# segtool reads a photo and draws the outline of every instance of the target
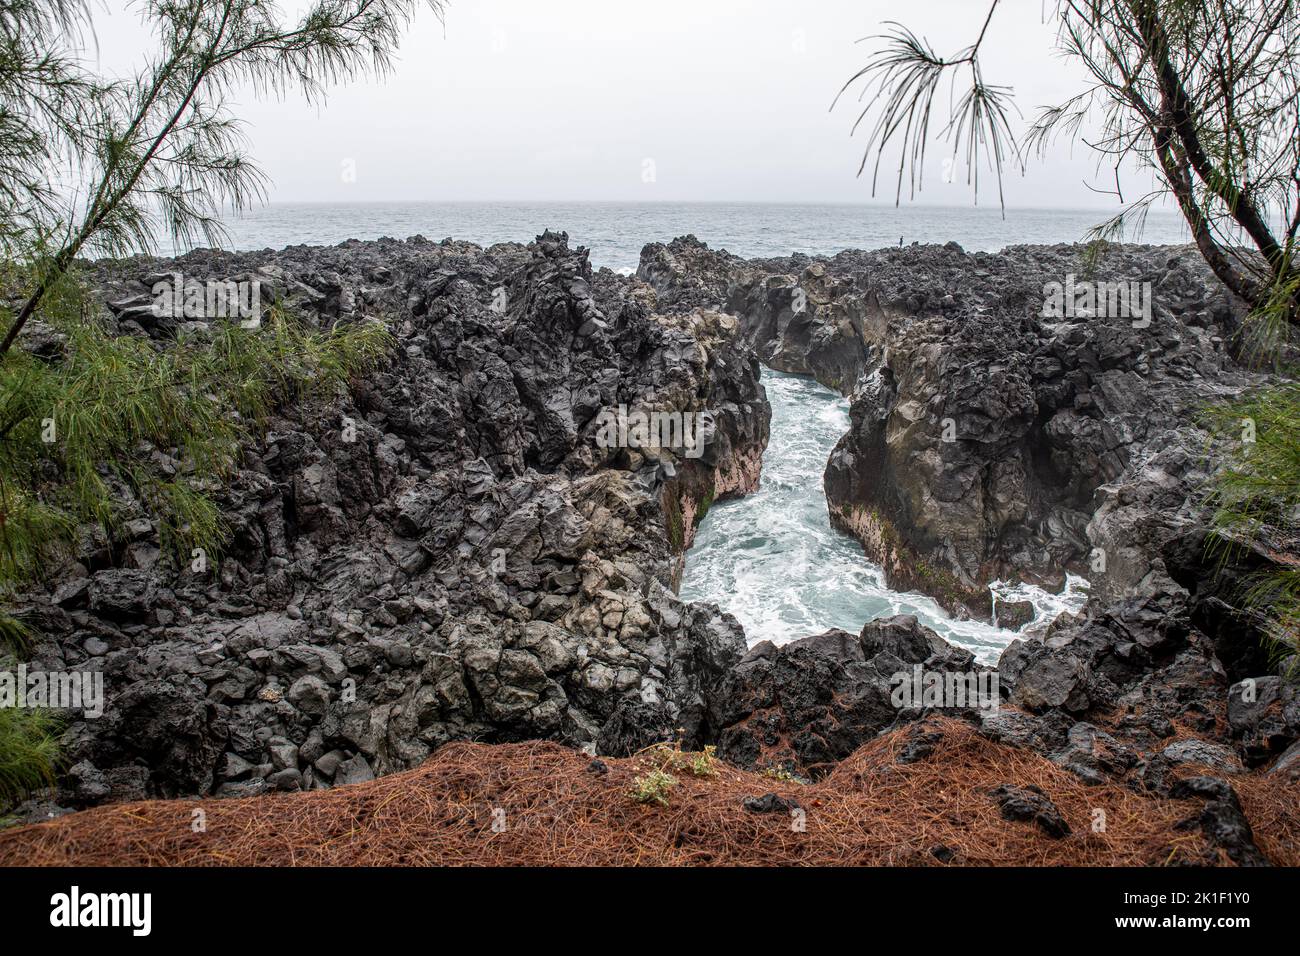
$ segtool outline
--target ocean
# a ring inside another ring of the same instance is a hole
[[[871,204],[837,205],[741,203],[598,203],[385,202],[381,203],[274,203],[227,221],[230,249],[251,250],[299,244],[329,245],[349,239],[404,238],[419,235],[436,240],[451,237],[486,245],[506,241],[529,241],[546,229],[568,231],[572,243],[589,247],[593,266],[634,271],[643,245],[687,234],[743,257],[775,257],[793,253],[832,254],[845,249],[871,249],[911,242],[936,243],[956,241],[969,251],[995,251],[1009,245],[1084,241],[1090,228],[1105,220],[1105,211],[1009,209],[1004,216],[997,208]],[[1191,238],[1180,216],[1174,211],[1152,211],[1141,236],[1129,239],[1156,244],[1187,243]]]
[[[954,619],[927,596],[887,589],[881,568],[867,560],[857,541],[831,527],[822,485],[823,469],[836,442],[849,428],[848,400],[809,378],[764,369],[761,376],[772,410],[770,441],[764,457],[760,489],[744,498],[715,504],[704,518],[686,558],[680,594],[683,599],[711,601],[741,621],[750,644],[767,639],[778,645],[836,627],[856,633],[871,619],[909,613],[944,638],[973,652],[981,662],[992,664],[1018,633],[976,621]],[[1079,611],[1086,599],[1086,582],[1074,577],[1059,596],[1029,585],[994,590],[1002,597],[1032,602],[1037,623],[1049,621],[1064,611]]]
[[[458,238],[486,245],[503,241],[527,241],[547,229],[568,231],[572,243],[588,246],[594,266],[634,271],[643,245],[690,233],[711,245],[744,257],[784,256],[794,252],[833,254],[844,249],[956,241],[969,251],[995,251],[1009,245],[1082,241],[1106,213],[1095,211],[1026,209],[950,208],[924,206],[701,203],[476,203],[414,202],[353,204],[274,204],[229,222],[231,249],[255,249],[389,237]],[[715,602],[741,620],[750,644],[766,639],[779,644],[837,626],[856,633],[870,619],[900,613],[913,614],[939,634],[990,664],[1017,634],[986,623],[954,620],[929,597],[887,589],[880,569],[865,558],[858,543],[830,526],[821,477],[834,442],[848,429],[848,401],[810,379],[764,369],[763,380],[774,412],[760,491],[741,500],[716,505],[704,519],[685,563],[681,597]],[[1032,601],[1038,623],[1083,606],[1087,583],[1074,578],[1060,596],[1023,586],[999,591],[1004,598]],[[1177,213],[1152,212],[1138,241],[1174,245],[1191,240]]]

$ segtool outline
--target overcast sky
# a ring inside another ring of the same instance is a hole
[[[450,0],[442,24],[426,11],[417,19],[402,46],[397,70],[384,80],[335,88],[322,108],[308,106],[297,96],[267,103],[241,96],[235,112],[248,121],[252,153],[272,177],[272,201],[462,200],[593,200],[868,201],[870,178],[854,178],[864,139],[848,137],[856,111],[852,99],[828,113],[835,92],[863,60],[864,45],[854,43],[896,18],[927,37],[940,53],[951,53],[975,39],[987,10],[984,0],[640,0]],[[1053,53],[1055,27],[1042,21],[1042,0],[1008,0],[998,8],[985,43],[984,67],[989,81],[1011,85],[1026,115],[1081,88],[1079,68]],[[1111,205],[1084,185],[1109,186],[1086,147],[1062,143],[1049,161],[1008,177],[1008,206],[1095,208]],[[139,9],[112,0],[96,20],[103,67],[119,72],[144,54],[148,37],[139,27]],[[943,183],[945,150],[936,146],[929,156],[921,203],[967,204],[972,200],[960,165],[952,183]],[[886,181],[877,195],[892,202],[893,182]],[[1134,195],[1149,181],[1129,178]],[[991,191],[981,193],[981,204],[997,202]]]

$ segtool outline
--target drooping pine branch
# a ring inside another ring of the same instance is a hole
[[[45,216],[30,213],[37,225],[28,230],[44,239],[60,235],[47,251],[35,243],[29,245],[35,281],[0,342],[0,357],[5,357],[50,290],[87,249],[111,256],[151,249],[161,226],[180,244],[201,236],[213,242],[221,237],[220,211],[242,209],[264,196],[264,174],[245,154],[239,128],[226,110],[224,96],[243,83],[262,93],[283,94],[295,88],[318,99],[330,85],[362,74],[380,75],[390,70],[402,31],[421,5],[441,13],[441,0],[318,0],[296,23],[285,23],[273,7],[253,0],[150,0],[145,9],[160,29],[161,55],[129,83],[98,82],[70,54],[59,60],[64,70],[95,91],[67,130],[51,127],[48,135],[27,145],[14,162],[29,168],[61,149],[71,155],[80,180],[73,192],[85,201]],[[14,71],[27,85],[6,84],[0,70],[0,132],[9,111],[35,115],[58,87],[27,66]],[[84,14],[74,5],[60,15],[75,21]],[[68,0],[21,0],[23,4],[64,3]],[[41,180],[35,173],[28,177],[38,194]],[[28,200],[24,208],[40,211],[40,204]],[[38,24],[59,19],[48,11]],[[6,156],[0,147],[0,170]]]

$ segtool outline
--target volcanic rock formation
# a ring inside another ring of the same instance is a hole
[[[755,360],[737,336],[735,319],[713,311],[657,316],[652,289],[589,265],[586,250],[569,248],[565,234],[545,234],[529,246],[386,240],[233,255],[198,251],[173,261],[137,260],[91,264],[87,273],[109,303],[105,318],[118,334],[146,336],[165,348],[180,324],[155,315],[148,292],[158,274],[259,281],[262,298],[321,328],[364,320],[386,322],[396,341],[389,362],[343,397],[281,408],[247,449],[237,474],[214,494],[232,529],[227,553],[201,573],[163,550],[153,514],[121,487],[122,533],[109,540],[89,528],[48,591],[29,595],[22,610],[38,633],[30,668],[103,670],[109,706],[103,719],[73,721],[61,801],[78,806],[127,797],[321,788],[413,766],[444,741],[550,738],[619,754],[679,729],[687,742],[709,737],[709,694],[746,648],[738,624],[712,607],[683,605],[670,590],[699,514],[711,503],[755,488],[770,415]],[[600,411],[624,406],[712,416],[709,439],[698,458],[671,448],[602,447],[594,438]],[[141,449],[162,466],[182,469],[177,448]]]

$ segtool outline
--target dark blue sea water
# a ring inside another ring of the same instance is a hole
[[[340,204],[328,203],[271,204],[228,222],[231,249],[280,248],[292,244],[334,244],[347,239],[405,238],[419,234],[434,240],[451,237],[487,245],[503,241],[527,241],[548,228],[568,231],[571,242],[589,247],[593,265],[635,270],[643,245],[690,233],[711,245],[745,257],[783,256],[795,252],[829,255],[848,248],[871,249],[904,243],[956,241],[969,251],[995,251],[1010,244],[1070,242],[1084,240],[1089,229],[1107,218],[1102,211],[1008,209],[1004,215],[996,208],[871,205],[803,205],[748,203],[490,203],[409,202]],[[1177,213],[1153,211],[1139,241],[1160,244],[1189,242],[1189,236]]]

